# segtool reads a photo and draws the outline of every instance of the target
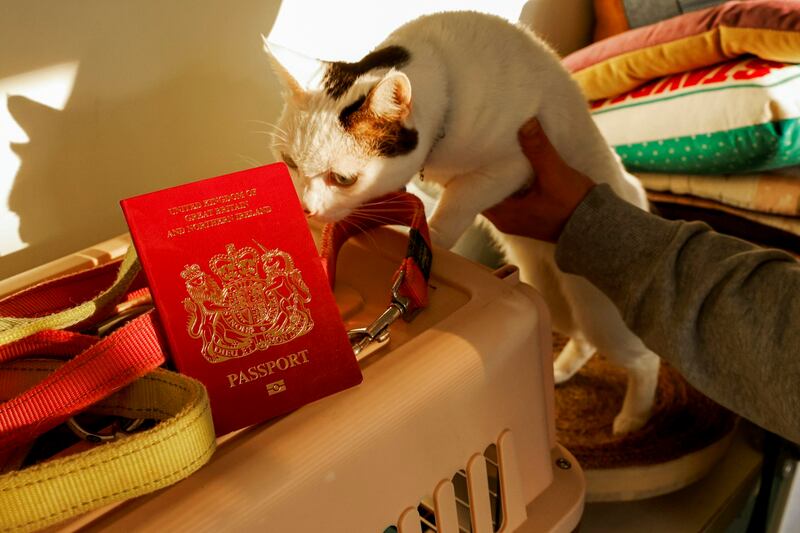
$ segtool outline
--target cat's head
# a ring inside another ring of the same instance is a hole
[[[274,155],[288,165],[295,187],[306,211],[321,221],[334,221],[343,218],[364,202],[401,188],[419,171],[424,156],[418,146],[418,134],[413,122],[411,86],[408,77],[397,69],[409,60],[408,51],[399,47],[389,47],[373,52],[357,63],[325,62],[305,57],[265,41],[265,49],[284,90],[285,107],[277,126],[273,144]]]

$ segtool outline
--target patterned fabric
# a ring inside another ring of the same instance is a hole
[[[625,32],[577,51],[564,59],[564,64],[573,74],[589,100],[611,97],[631,90],[652,79],[714,64],[745,54],[752,54],[765,59],[795,63],[800,62],[800,3],[792,0],[761,0],[746,2],[730,2],[711,8],[689,13],[654,24]]]
[[[716,211],[733,215],[796,235],[800,236],[800,217],[792,217],[766,214],[733,207],[706,199],[688,196],[651,192],[647,195],[652,202],[660,203],[669,203],[690,206],[708,211]]]
[[[651,142],[634,143],[617,146],[616,150],[630,170],[662,170],[668,172],[724,172],[765,170],[800,163],[800,119],[790,119],[701,135],[692,135]]]
[[[771,169],[800,165],[800,66],[751,58],[744,58],[655,80],[637,89],[614,98],[592,102],[593,117],[609,144],[613,145],[629,169],[636,172],[705,173],[749,173]]]
[[[637,175],[647,190],[662,193],[669,193],[673,195],[690,196],[714,201],[727,206],[767,214],[800,217],[800,178],[773,174],[739,175],[698,175],[642,173]]]

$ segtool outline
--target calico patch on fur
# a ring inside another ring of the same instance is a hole
[[[408,50],[402,47],[393,45],[373,51],[356,63],[340,62],[329,62],[323,80],[323,86],[327,95],[335,99],[344,95],[360,76],[374,69],[381,68],[400,68],[410,60],[411,56]]]
[[[406,128],[401,120],[377,115],[370,108],[370,95],[363,96],[344,108],[339,115],[339,120],[346,132],[353,136],[357,141],[368,148],[372,153],[385,157],[395,157],[411,152],[416,148],[418,140],[418,130]]]

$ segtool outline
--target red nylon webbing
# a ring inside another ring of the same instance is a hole
[[[153,320],[153,313],[149,312],[133,320],[124,327],[85,350],[32,388],[20,395],[0,405],[0,451],[29,441],[66,420],[70,417],[159,366],[164,362],[165,356]]]
[[[104,339],[65,330],[42,331],[13,343],[0,347],[0,362],[28,356],[41,355],[63,357],[76,356],[32,388],[20,395],[0,405],[0,451],[30,441],[101,399],[163,364],[165,356],[154,322],[156,316],[151,312],[136,318]],[[21,318],[41,316],[58,312],[89,300],[110,287],[115,280],[121,261],[115,261],[100,266],[47,281],[19,292],[0,300],[0,316]],[[128,299],[146,297],[145,278],[140,274],[128,289]],[[102,318],[98,312],[93,320]]]
[[[0,362],[8,361],[22,357],[39,356],[58,357],[73,356],[82,352],[100,340],[97,336],[87,335],[65,330],[45,330],[15,342],[0,347]]]
[[[9,317],[35,317],[55,313],[74,306],[91,299],[114,283],[121,261],[115,261],[100,266],[43,282],[6,297],[0,301],[0,316]]]
[[[115,280],[122,260],[117,260],[99,266],[46,281],[0,299],[0,316],[17,318],[36,317],[56,313],[80,304],[93,298],[110,287]],[[139,272],[128,288],[128,297],[137,296],[147,292],[145,276]],[[83,326],[91,325],[92,320],[101,319],[104,310],[99,310],[95,317],[82,323]]]
[[[430,238],[422,202],[414,195],[404,192],[395,192],[382,197],[360,207],[357,214],[349,216],[338,222],[326,225],[323,231],[321,250],[323,265],[332,288],[335,282],[336,266],[339,251],[342,245],[351,237],[377,227],[388,225],[404,225],[416,230],[423,240],[429,254],[431,249]],[[411,312],[428,305],[427,290],[427,279],[429,272],[429,257],[426,265],[418,264],[418,260],[410,250],[393,277],[395,280],[402,272],[405,276],[398,292],[411,300]]]

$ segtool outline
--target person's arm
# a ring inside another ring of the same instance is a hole
[[[502,230],[557,242],[556,261],[563,271],[585,277],[600,289],[618,306],[626,323],[648,347],[675,366],[691,384],[722,405],[787,438],[800,443],[800,264],[782,251],[762,249],[741,240],[715,233],[706,224],[666,221],[638,209],[617,197],[606,185],[590,188],[576,202],[565,195],[554,203],[564,205],[565,219],[556,222],[557,232],[541,236],[541,228],[526,232],[494,214],[508,206],[504,203],[486,214]],[[530,134],[539,138],[536,143],[526,145],[524,133],[520,140],[540,180],[577,181],[579,190],[585,178],[553,156],[554,150],[539,128]],[[552,199],[535,193],[511,200],[531,211]],[[544,153],[544,165],[536,160]]]
[[[800,264],[787,254],[774,250],[760,249],[746,242],[716,233],[703,223],[668,222],[644,212],[617,197],[607,186],[600,186],[591,192],[578,207],[561,233],[556,250],[557,263],[562,270],[585,277],[603,291],[619,308],[626,323],[648,347],[674,365],[689,382],[714,400],[766,428],[800,443]]]

